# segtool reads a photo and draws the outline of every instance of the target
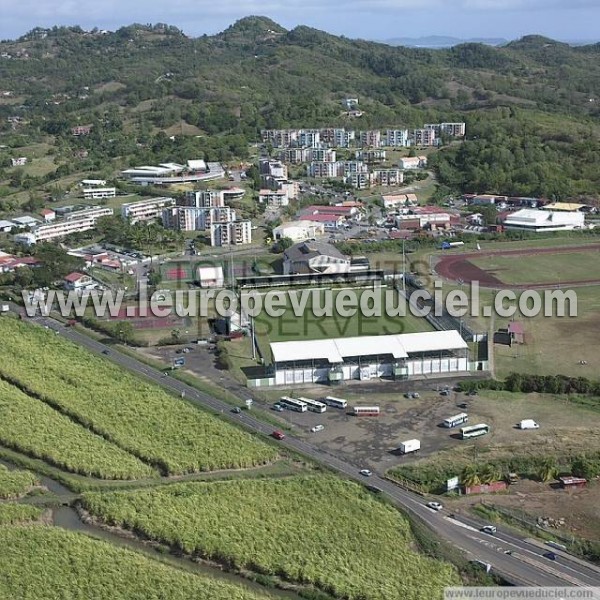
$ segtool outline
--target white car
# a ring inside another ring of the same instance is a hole
[[[431,501],[426,504],[426,506],[434,510],[438,511],[443,509],[443,507],[441,503],[435,501]]]
[[[359,471],[360,474],[366,477],[370,477],[372,474],[373,473],[369,470],[367,469],[363,469]]]
[[[320,424],[319,425],[315,425],[315,426],[311,428],[311,432],[316,433],[321,431],[324,430],[324,426]]]

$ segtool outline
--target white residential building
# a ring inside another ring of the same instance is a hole
[[[395,186],[400,184],[404,182],[404,177],[403,172],[399,169],[381,169],[379,170],[374,170],[372,174],[373,178],[373,182],[375,185],[386,186]]]
[[[348,173],[345,177],[345,183],[351,186],[356,189],[368,189],[372,184],[374,180],[373,175],[368,173],[363,172]]]
[[[189,207],[176,206],[163,209],[162,214],[162,223],[165,228],[174,229],[180,231],[204,231],[209,230],[212,224],[218,222],[230,222],[235,221],[236,217],[235,210],[229,207]]]
[[[357,150],[355,156],[358,161],[363,161],[369,163],[385,161],[386,159],[386,150]]]
[[[289,198],[287,192],[283,190],[275,190],[264,189],[259,191],[259,200],[260,204],[265,203],[269,206],[274,207],[283,207],[289,205]]]
[[[437,137],[442,135],[446,135],[452,137],[464,137],[466,132],[466,126],[464,122],[447,122],[449,123],[425,124],[423,128],[434,130]]]
[[[245,221],[221,222],[213,223],[210,228],[211,242],[211,246],[215,247],[233,245],[243,245],[251,243],[251,221],[247,220]]]
[[[190,191],[186,192],[184,198],[177,203],[183,206],[202,208],[206,208],[224,206],[224,197],[218,190],[203,190],[201,191]]]
[[[418,156],[416,157],[404,157],[399,160],[399,166],[401,169],[408,170],[414,169],[423,168],[427,167],[427,156]]]
[[[64,215],[64,221],[80,220],[90,218],[94,219],[95,221],[100,218],[106,216],[110,216],[114,214],[114,212],[112,208],[98,206],[94,206],[85,209],[68,212]]]
[[[434,129],[426,128],[412,130],[412,140],[414,145],[420,147],[425,147],[432,146],[436,145],[436,134]]]
[[[275,240],[279,240],[284,238],[288,238],[295,242],[297,242],[314,238],[324,235],[325,229],[324,224],[319,222],[308,220],[298,220],[284,223],[273,229],[273,235]]]
[[[299,130],[297,137],[297,145],[301,147],[310,148],[314,148],[319,147],[320,143],[320,130],[315,130],[309,129],[307,130]]]
[[[328,148],[311,148],[307,150],[307,157],[308,161],[315,162],[336,162],[336,151]]]
[[[123,204],[121,208],[122,218],[130,220],[132,224],[142,221],[148,221],[156,219],[162,216],[162,210],[175,204],[174,198],[170,197],[159,197],[146,200]]]
[[[355,139],[355,130],[347,130],[343,128],[325,128],[320,130],[320,134],[321,142],[329,147],[338,148],[348,148]]]
[[[310,149],[302,148],[288,148],[281,150],[278,154],[278,158],[282,161],[289,164],[301,164],[309,161],[309,155]]]
[[[339,163],[335,162],[313,162],[308,165],[307,172],[308,176],[314,178],[334,178],[338,176]]]
[[[409,145],[409,133],[408,129],[404,129],[400,130],[386,130],[386,145],[390,147],[405,147]]]
[[[83,195],[84,199],[88,200],[92,199],[115,198],[116,196],[116,187],[90,187],[83,189]]]
[[[381,132],[378,130],[369,130],[365,131],[360,131],[359,136],[359,141],[362,146],[372,147],[376,148],[381,146]]]
[[[101,216],[109,216],[113,214],[113,209],[104,207],[96,207],[88,210],[78,211],[68,214],[65,219],[48,224],[40,225],[32,229],[33,240],[27,243],[32,243],[41,242],[64,237],[76,233],[80,233],[95,229],[97,221]]]

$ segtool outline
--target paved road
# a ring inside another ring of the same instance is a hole
[[[600,586],[600,568],[558,550],[551,550],[558,555],[558,560],[552,561],[543,556],[549,549],[500,528],[495,536],[478,531],[483,523],[463,516],[452,519],[445,510],[437,512],[425,506],[423,498],[405,490],[375,473],[368,478],[359,474],[360,466],[340,459],[298,438],[288,436],[279,444],[301,453],[349,478],[378,488],[390,498],[396,506],[422,519],[444,540],[465,553],[469,559],[482,561],[491,565],[493,570],[515,584],[530,586]],[[252,431],[267,435],[272,433],[273,427],[257,419],[248,410],[238,414],[231,413],[231,406],[157,370],[127,355],[114,350],[88,337],[49,318],[37,317],[35,321],[59,332],[59,334],[96,353],[108,353],[107,358],[128,369],[135,372],[185,398],[222,415],[230,421],[244,426]]]

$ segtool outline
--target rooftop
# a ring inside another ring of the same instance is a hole
[[[283,342],[278,342],[270,344],[274,362],[300,361],[314,359],[324,359],[331,363],[342,363],[345,357],[362,356],[369,356],[390,354],[396,359],[406,358],[412,353],[448,350],[467,349],[468,345],[456,330],[442,331],[376,336],[371,336]]]

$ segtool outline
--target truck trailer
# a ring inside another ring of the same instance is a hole
[[[416,452],[421,448],[420,440],[416,439],[412,439],[401,442],[397,450],[401,454],[407,454],[411,453]]]

